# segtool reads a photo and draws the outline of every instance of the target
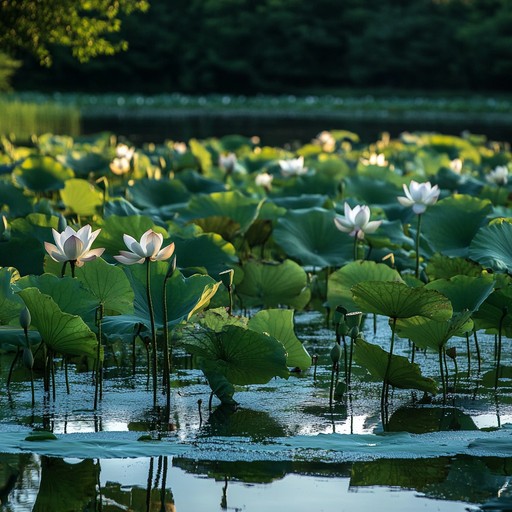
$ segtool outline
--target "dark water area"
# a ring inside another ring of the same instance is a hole
[[[153,115],[124,112],[116,115],[86,116],[82,119],[82,133],[86,135],[105,131],[109,131],[123,137],[136,144],[141,144],[149,142],[160,143],[166,140],[187,141],[192,138],[202,139],[235,134],[260,137],[261,145],[282,146],[289,144],[303,144],[308,142],[323,130],[346,130],[359,134],[362,143],[370,143],[378,140],[383,132],[388,132],[394,139],[404,132],[427,131],[459,136],[465,131],[475,134],[486,135],[488,139],[503,142],[512,141],[512,119],[472,115],[468,117],[459,115],[439,116],[427,113],[403,115],[399,118],[378,114],[374,116],[344,113],[340,115],[284,114],[273,115],[265,112],[261,115],[250,115],[234,113],[199,113],[166,115],[159,113]]]

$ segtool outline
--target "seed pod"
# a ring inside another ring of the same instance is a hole
[[[34,358],[31,350],[29,347],[25,347],[23,351],[22,359],[24,366],[28,369],[32,369],[34,364]]]
[[[341,346],[337,343],[331,348],[330,356],[333,363],[334,364],[336,364],[341,359],[342,351]]]
[[[360,312],[352,312],[346,314],[345,319],[347,325],[351,328],[360,326],[362,317],[362,313]]]

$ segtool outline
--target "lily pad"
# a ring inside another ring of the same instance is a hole
[[[4,205],[2,209],[2,214],[8,214],[9,218],[22,217],[32,212],[33,207],[27,196],[23,192],[20,188],[16,187],[11,183],[0,181],[0,204]],[[8,212],[3,212],[6,205],[8,209]]]
[[[128,188],[128,193],[133,203],[140,208],[153,208],[166,207],[170,205],[185,203],[189,200],[190,194],[181,181],[165,179],[158,180],[150,179],[143,179],[135,182],[132,186]]]
[[[30,190],[36,192],[45,192],[62,189],[66,180],[74,177],[74,172],[50,156],[31,156],[22,161],[20,166],[17,167],[13,173],[13,177],[17,184]]]
[[[479,229],[470,245],[469,256],[472,260],[476,261],[482,265],[500,271],[505,271],[512,272],[512,224],[508,222],[499,222],[483,227]]]
[[[318,208],[312,208],[301,210],[289,211],[284,217],[280,217],[273,232],[274,240],[282,247],[288,256],[299,261],[304,265],[320,268],[341,266],[353,258],[353,238],[337,229],[334,222],[335,211]]]
[[[19,279],[19,275],[15,268],[0,268],[0,325],[6,325],[11,323],[19,317],[19,313],[23,308],[23,302],[18,295],[14,293],[12,284]]]
[[[103,202],[103,193],[88,181],[83,179],[68,179],[65,183],[64,187],[60,194],[63,202],[71,211],[78,215],[87,217],[96,215]]]
[[[293,310],[277,309],[271,309],[258,312],[250,319],[248,325],[249,329],[262,333],[266,333],[275,338],[284,346],[287,354],[286,358],[287,366],[300,368],[302,370],[308,369],[311,365],[311,357],[294,332],[294,324],[293,320],[294,314]]]

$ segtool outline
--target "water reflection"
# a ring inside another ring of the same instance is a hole
[[[284,510],[307,511],[323,509],[356,510],[391,509],[395,512],[421,509],[427,511],[442,510],[451,512],[476,509],[480,503],[483,509],[506,510],[511,494],[509,490],[512,479],[512,458],[478,458],[465,456],[410,460],[390,459],[339,464],[308,461],[199,461],[182,457],[171,458],[163,456],[150,458],[77,460],[22,454],[0,455],[0,511],[5,512],[30,510],[37,512],[120,511],[151,512],[233,510],[278,512]],[[346,508],[339,508],[341,502]]]

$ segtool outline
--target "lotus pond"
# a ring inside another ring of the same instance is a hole
[[[22,147],[2,138],[0,177],[1,230],[0,253],[0,510],[374,510],[511,510],[512,461],[512,308],[512,218],[508,144],[469,134],[459,137],[430,133],[403,133],[397,140],[385,136],[371,145],[361,143],[356,133],[333,130],[294,150],[260,146],[258,140],[237,136],[134,147],[110,134],[75,139],[47,134]]]

